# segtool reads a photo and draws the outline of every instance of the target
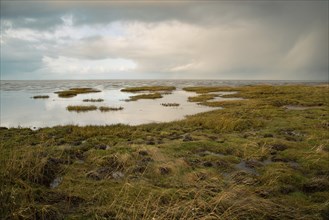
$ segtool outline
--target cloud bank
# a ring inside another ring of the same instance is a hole
[[[121,79],[134,78],[221,79],[265,79],[328,80],[328,1],[287,1],[216,2],[212,1],[198,2],[93,2],[78,1],[20,2],[1,1],[1,79]]]

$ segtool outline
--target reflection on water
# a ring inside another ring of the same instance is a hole
[[[154,122],[165,122],[182,119],[184,116],[198,113],[215,109],[209,107],[197,105],[195,103],[187,102],[188,97],[196,94],[179,90],[175,91],[171,94],[164,95],[162,99],[148,100],[141,100],[128,102],[124,101],[134,94],[122,92],[118,89],[113,90],[106,90],[100,93],[83,94],[70,98],[59,98],[55,93],[41,93],[51,97],[48,99],[34,99],[30,98],[37,92],[27,91],[1,91],[1,126],[10,127],[15,127],[19,126],[26,127],[45,127],[49,126],[73,124],[78,125],[105,125],[121,123],[126,124],[135,125]],[[81,100],[90,98],[98,99],[99,98],[104,99],[104,102],[91,104],[98,106],[125,107],[120,111],[100,112],[99,110],[79,113],[73,112],[69,112],[65,109],[69,105],[90,105],[90,103],[86,103]],[[179,103],[179,107],[164,107],[160,103]]]
[[[210,102],[221,101],[227,101],[240,100],[244,100],[241,98],[235,97],[227,98],[222,96],[229,95],[237,94],[239,92],[234,91],[228,92],[222,91],[224,92],[211,92],[208,94],[214,94],[218,95],[218,96],[210,100]]]
[[[235,80],[231,81],[215,80],[88,80],[20,81],[9,81],[1,80],[0,83],[0,126],[11,127],[41,127],[72,124],[81,125],[104,125],[120,123],[134,125],[153,122],[165,122],[182,119],[184,116],[215,109],[209,107],[197,105],[196,103],[187,102],[187,97],[198,95],[180,90],[184,87],[193,86],[234,86],[264,84],[275,84],[277,85],[297,83],[310,84],[316,84],[320,82],[286,81],[241,81]],[[153,86],[155,85],[176,86],[178,90],[157,100],[140,100],[133,102],[126,102],[122,100],[128,99],[131,94],[120,92],[120,89],[125,87],[146,86]],[[82,113],[69,112],[65,109],[69,105],[89,105],[92,103],[85,103],[81,100],[91,98],[103,98],[104,102],[91,104],[99,106],[124,107],[123,111],[114,111],[106,112],[94,111]],[[60,98],[53,92],[72,88],[75,87],[90,87],[101,90],[104,92],[91,94],[82,94],[72,98]],[[216,98],[210,101],[232,100],[237,98],[223,98],[222,95],[231,94],[227,92],[220,92]],[[35,95],[49,95],[50,99],[30,99]],[[179,107],[164,107],[160,103],[179,103]]]

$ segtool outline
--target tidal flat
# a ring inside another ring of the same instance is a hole
[[[0,128],[0,184],[1,188],[0,205],[0,219],[7,219],[315,219],[329,219],[329,85],[254,85],[234,87],[189,87],[183,89],[201,97],[189,100],[203,106],[221,107],[210,111],[188,116],[181,120],[163,123],[152,123],[133,126],[120,124],[105,126],[75,126],[71,125],[39,128],[37,131],[26,128]],[[213,93],[222,91],[235,92],[225,95],[233,100],[225,101],[215,99]],[[295,106],[289,109],[285,106]]]

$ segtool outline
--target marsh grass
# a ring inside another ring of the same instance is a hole
[[[47,99],[50,97],[47,95],[36,95],[38,96],[34,96],[31,98],[36,99]]]
[[[5,219],[177,219],[307,219],[315,220],[328,219],[329,201],[329,155],[328,142],[329,136],[327,122],[329,121],[327,87],[307,86],[248,86],[238,88],[240,96],[246,100],[218,102],[204,101],[213,105],[225,105],[225,108],[190,116],[183,120],[167,123],[132,126],[123,125],[101,126],[60,126],[33,131],[26,128],[0,129],[0,218]],[[283,105],[319,106],[320,107],[296,111],[286,111]],[[244,161],[256,174],[244,171],[236,165]],[[49,183],[57,177],[61,177],[62,181],[58,187],[51,189]],[[218,87],[209,89],[199,87],[198,91],[224,91]]]
[[[105,100],[100,98],[98,99],[83,99],[83,102],[102,102]]]
[[[232,92],[239,91],[243,88],[241,87],[224,87],[220,86],[222,87],[187,87],[183,88],[184,91],[193,92],[195,92],[199,94],[209,93],[216,92],[224,92],[222,91]]]
[[[203,102],[214,99],[214,98],[218,96],[214,94],[202,94],[197,96],[188,97],[188,101],[191,102]]]
[[[123,92],[146,92],[144,91],[153,92],[170,92],[176,89],[175,87],[171,86],[146,86],[142,87],[130,87],[122,89],[120,90]]]
[[[115,111],[119,111],[125,109],[122,107],[112,107],[102,106],[98,108],[101,112]]]
[[[69,111],[74,111],[79,113],[80,112],[84,112],[97,110],[97,107],[94,105],[84,106],[80,105],[74,106],[70,105],[69,107],[68,105],[66,109]]]
[[[132,96],[131,95],[127,101],[136,101],[142,99],[158,99],[163,97],[162,94],[158,93],[152,93],[148,94],[143,94]]]
[[[72,88],[68,90],[59,91],[54,93],[58,94],[59,97],[64,98],[70,98],[78,95],[78,94],[95,93],[101,92],[102,91],[98,90],[91,88]]]
[[[167,107],[177,107],[181,105],[178,103],[161,103],[162,106]]]

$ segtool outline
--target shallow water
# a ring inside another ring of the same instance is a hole
[[[107,125],[119,123],[133,125],[156,122],[166,122],[183,119],[185,116],[216,109],[211,107],[202,106],[187,101],[188,96],[195,96],[195,93],[182,91],[182,87],[195,86],[235,86],[257,84],[283,84],[288,83],[283,81],[231,81],[209,80],[102,80],[70,80],[62,81],[0,81],[0,101],[0,126],[5,127],[46,127],[71,124],[78,125]],[[122,101],[135,94],[122,92],[119,90],[125,87],[146,86],[151,86],[158,85],[176,86],[178,89],[171,94],[165,95],[162,99],[148,100],[141,100],[128,102]],[[89,105],[118,107],[123,106],[124,110],[120,111],[100,112],[100,110],[80,113],[74,112],[68,112],[65,108],[69,105]],[[102,90],[102,93],[81,94],[71,98],[59,98],[54,92],[74,87],[90,87]],[[101,97],[105,102],[95,103],[86,103],[81,100],[91,98],[97,99]],[[160,103],[180,103],[179,107],[164,107]],[[36,95],[49,95],[50,99],[31,99]],[[211,101],[224,100],[230,100],[233,98],[224,98],[220,96]],[[219,95],[231,94],[226,92],[222,92]]]
[[[28,91],[1,91],[1,126],[8,127],[47,127],[51,126],[72,124],[77,125],[107,125],[120,123],[134,125],[156,122],[167,122],[182,119],[186,116],[215,109],[210,107],[202,106],[187,101],[188,97],[196,94],[180,90],[175,91],[171,94],[165,95],[162,99],[130,101],[129,102],[123,101],[135,94],[122,92],[118,89],[113,90],[106,90],[99,93],[81,94],[71,98],[59,98],[55,93],[43,93]],[[122,106],[124,109],[120,111],[99,112],[99,110],[86,112],[70,112],[65,109],[69,105],[89,105],[118,107]],[[89,98],[102,98],[105,102],[87,103],[81,100]],[[32,99],[31,97],[38,94],[50,95],[50,99]],[[164,107],[160,103],[173,103],[173,102],[181,104],[177,107]]]

